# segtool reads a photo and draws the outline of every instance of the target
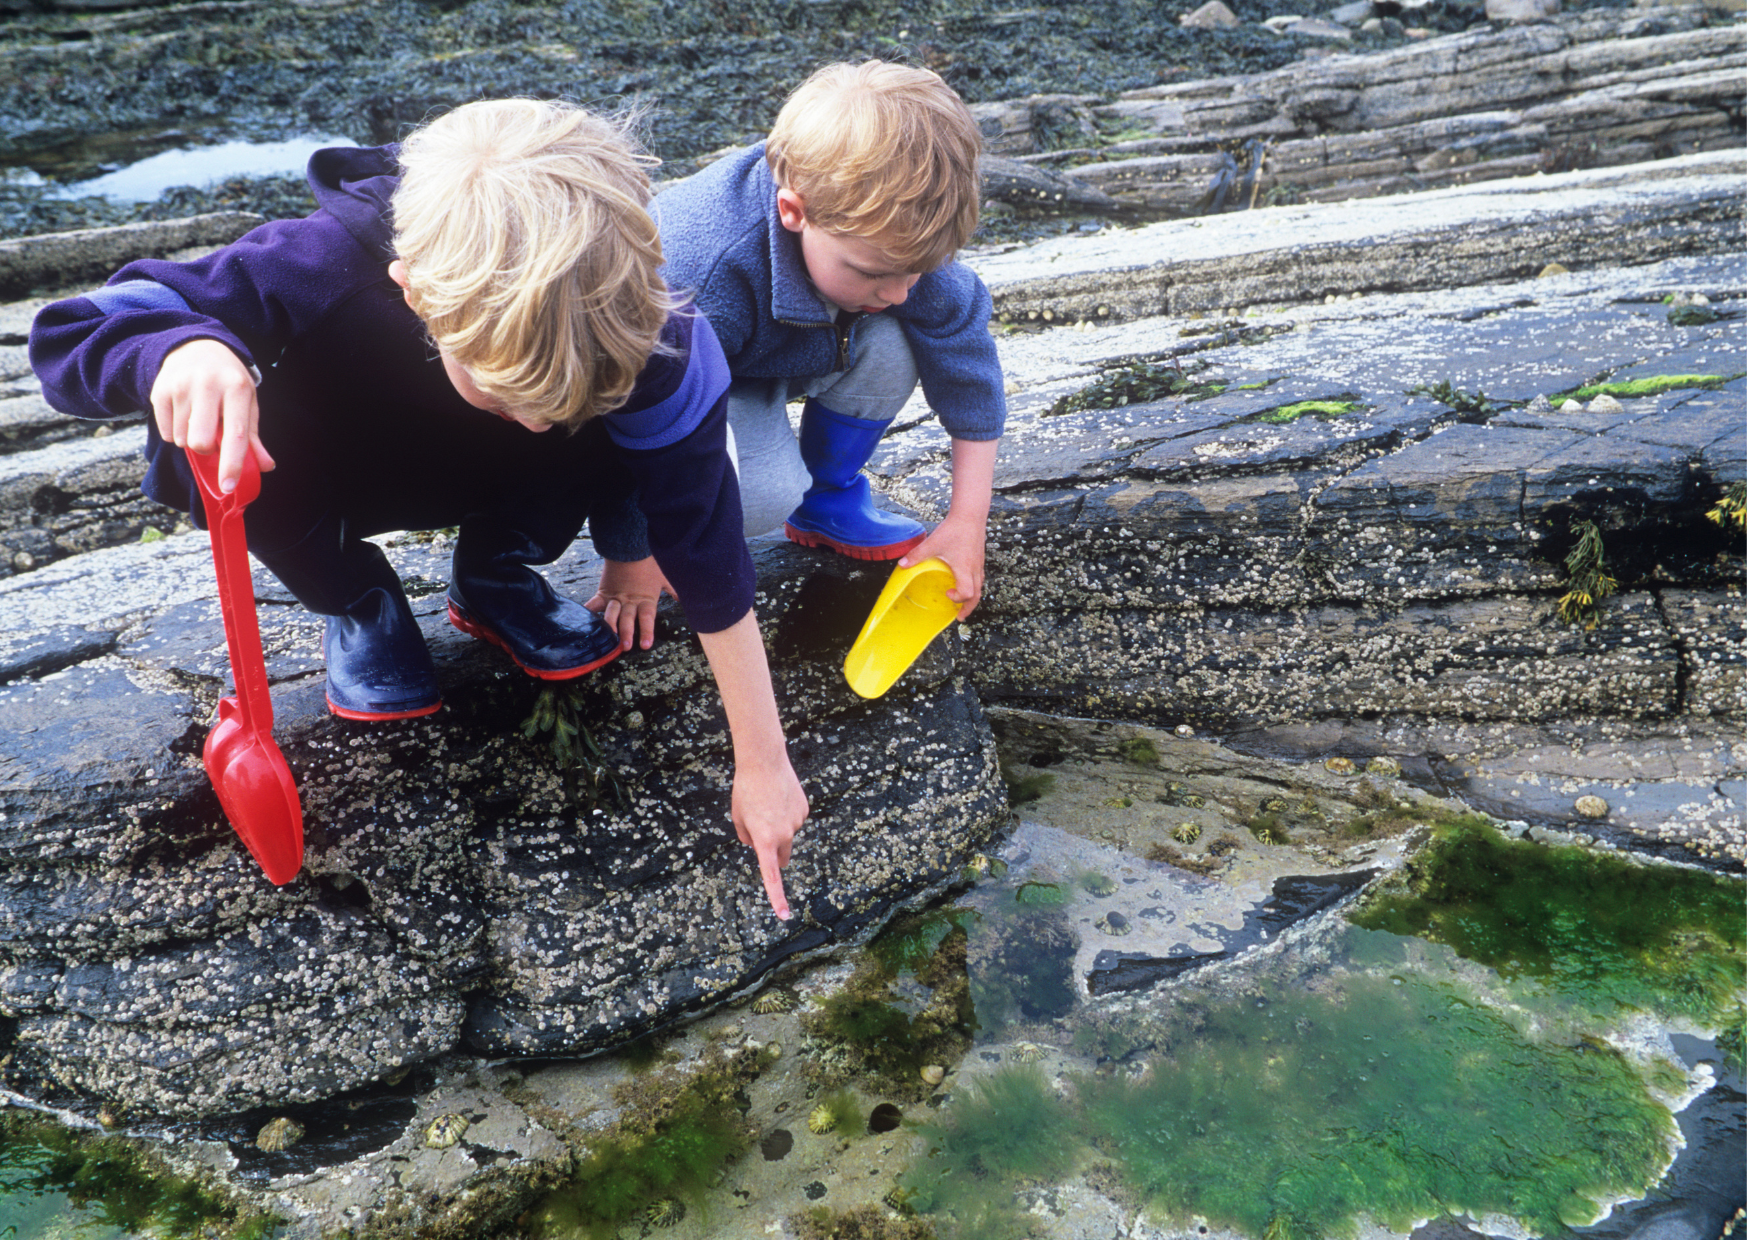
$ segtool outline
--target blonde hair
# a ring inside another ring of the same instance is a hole
[[[766,157],[776,182],[801,197],[809,222],[831,233],[852,235],[878,246],[910,271],[933,271],[969,240],[978,218],[980,132],[964,102],[935,72],[871,59],[860,65],[832,64],[817,70],[789,96],[768,138]]]
[[[676,303],[657,272],[663,260],[659,236],[648,213],[650,157],[636,144],[625,124],[561,102],[519,99],[471,102],[411,133],[400,148],[401,182],[392,199],[395,250],[407,269],[407,298],[435,344],[466,369],[480,391],[520,417],[573,428],[624,403]]]

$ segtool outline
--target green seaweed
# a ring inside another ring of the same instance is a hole
[[[1039,799],[1046,795],[1055,782],[1055,776],[1048,772],[1039,771],[1023,772],[1003,763],[1001,767],[1002,778],[1007,788],[1009,805],[1014,807]]]
[[[1486,413],[1492,406],[1492,401],[1481,391],[1470,392],[1457,388],[1448,379],[1432,384],[1420,384],[1405,390],[1405,395],[1424,395],[1460,413]]]
[[[1567,399],[1587,401],[1598,395],[1606,394],[1618,398],[1636,398],[1654,396],[1673,390],[1716,388],[1729,380],[1725,375],[1655,375],[1614,382],[1600,382],[1589,384],[1551,398],[1556,405]]]
[[[824,1131],[835,1132],[844,1137],[854,1137],[866,1134],[866,1118],[856,1094],[847,1089],[839,1089],[823,1095],[814,1106],[814,1113],[823,1112],[830,1124],[819,1125]],[[815,1126],[814,1115],[809,1115],[809,1127]]]
[[[1160,755],[1155,744],[1149,737],[1137,736],[1126,739],[1119,744],[1117,752],[1124,761],[1139,766],[1152,766],[1160,764]]]
[[[702,1201],[724,1163],[751,1148],[754,1135],[735,1099],[740,1090],[770,1062],[763,1051],[743,1051],[721,1058],[689,1076],[672,1070],[653,1076],[637,1077],[615,1090],[626,1117],[604,1134],[588,1134],[574,1151],[574,1174],[566,1186],[545,1196],[526,1216],[529,1230],[535,1238],[584,1235],[603,1240],[660,1199],[672,1197]]]
[[[1215,382],[1193,383],[1178,362],[1141,358],[1115,364],[1086,386],[1057,400],[1039,416],[1054,417],[1091,409],[1109,409],[1150,402],[1173,396],[1181,396],[1187,399],[1205,398],[1225,390],[1225,384]]]
[[[937,1223],[938,1230],[955,1240],[1017,1240],[1029,1231],[1013,1196],[1017,1180],[1054,1180],[1070,1172],[1080,1153],[1071,1137],[1071,1112],[1035,1066],[1012,1066],[970,1085],[955,1099],[953,1111],[944,1123],[923,1126],[932,1154],[899,1178],[907,1206]]]
[[[117,1228],[129,1234],[148,1233],[162,1239],[262,1240],[277,1230],[283,1220],[254,1210],[198,1180],[176,1176],[126,1138],[79,1133],[37,1116],[12,1111],[0,1118],[0,1198],[12,1207],[0,1216],[0,1234],[27,1234],[18,1228],[46,1222],[39,1212],[44,1207],[55,1209],[54,1198],[65,1197],[76,1219],[72,1229],[82,1235],[100,1228]],[[18,1217],[16,1209],[28,1205],[38,1212],[34,1218]]]
[[[868,945],[870,954],[890,976],[919,973],[925,969],[949,934],[956,929],[968,931],[978,922],[979,915],[975,910],[963,908],[947,908],[897,918]]]
[[[1576,541],[1564,560],[1568,575],[1566,592],[1557,602],[1557,615],[1563,621],[1592,631],[1600,620],[1600,602],[1615,593],[1620,583],[1606,571],[1604,560],[1605,552],[1598,527],[1590,520],[1573,520],[1569,528]]]
[[[1617,1191],[1643,1191],[1660,1173],[1673,1123],[1629,1063],[1602,1045],[1557,1046],[1532,1043],[1493,1011],[1411,977],[1355,977],[1344,980],[1339,998],[1279,988],[1183,1014],[1165,1039],[1179,1050],[1136,1085],[1105,1076],[1076,1082],[1085,1106],[1085,1138],[1119,1154],[1131,1185],[1157,1208],[1182,1220],[1195,1214],[1248,1235],[1267,1238],[1351,1236],[1362,1212],[1405,1233],[1420,1219],[1461,1211],[1506,1213],[1544,1234],[1593,1220],[1600,1198]]]
[[[1289,424],[1304,416],[1312,415],[1326,420],[1355,412],[1363,407],[1359,401],[1344,400],[1307,400],[1277,407],[1254,415],[1254,421],[1278,425]]]
[[[1437,826],[1433,840],[1408,864],[1402,884],[1383,889],[1349,917],[1358,926],[1437,941],[1509,978],[1528,977],[1607,1019],[1623,1008],[1651,1012],[1664,1019],[1685,1017],[1716,1029],[1737,1010],[1744,972],[1744,892],[1740,881],[1699,871],[1641,865],[1574,846],[1550,847],[1505,838],[1485,820],[1475,818]]]
[[[1748,487],[1742,480],[1731,484],[1706,515],[1708,520],[1724,528],[1734,525],[1740,534],[1748,523]]]
[[[542,732],[550,733],[547,745],[557,766],[572,775],[572,782],[587,805],[610,804],[620,808],[629,807],[629,799],[603,752],[584,723],[585,690],[571,681],[540,681],[531,713],[519,725],[524,738],[532,740]]]
[[[1038,881],[1026,881],[1017,886],[1014,893],[1015,903],[1023,906],[1036,908],[1059,907],[1067,902],[1067,892],[1060,884]]]

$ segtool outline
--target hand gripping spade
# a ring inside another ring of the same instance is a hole
[[[217,487],[218,454],[199,455],[189,451],[188,456],[203,496],[213,551],[220,604],[237,696],[219,700],[216,719],[204,746],[204,765],[228,820],[271,882],[278,886],[290,882],[301,868],[303,856],[302,814],[297,789],[286,761],[272,737],[272,707],[259,631],[243,518],[244,507],[260,494],[260,474],[252,453],[245,454],[244,471],[235,490],[227,496]]]

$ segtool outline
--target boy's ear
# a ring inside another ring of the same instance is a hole
[[[780,221],[784,228],[793,232],[801,232],[806,223],[805,205],[803,199],[791,189],[779,188],[777,192],[777,204]]]
[[[408,271],[402,259],[396,258],[388,265],[388,276],[405,291],[410,287],[410,279]]]

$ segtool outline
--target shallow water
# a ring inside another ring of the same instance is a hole
[[[210,145],[170,149],[108,171],[96,177],[63,184],[44,181],[45,191],[57,197],[73,198],[96,196],[127,204],[155,201],[165,190],[179,186],[203,187],[234,177],[302,175],[311,153],[324,147],[358,145],[348,137],[329,135],[312,135],[281,141],[266,142],[228,141]]]

